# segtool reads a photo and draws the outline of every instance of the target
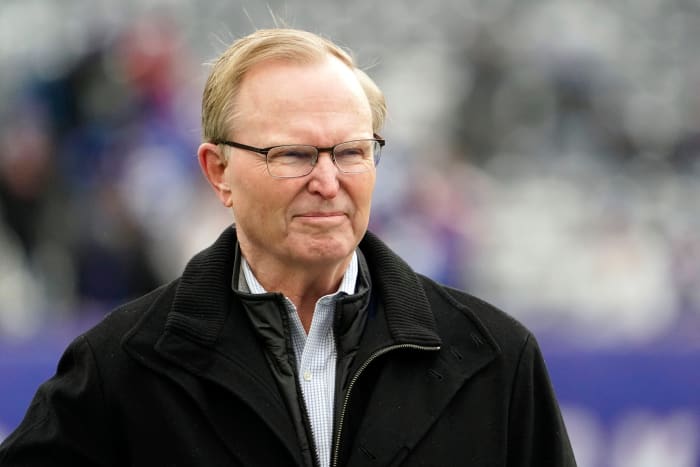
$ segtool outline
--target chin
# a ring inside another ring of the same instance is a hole
[[[302,249],[298,251],[298,257],[300,261],[310,264],[330,264],[342,262],[351,256],[356,247],[356,243],[349,241],[339,241],[336,237],[324,240],[314,239],[304,245]]]

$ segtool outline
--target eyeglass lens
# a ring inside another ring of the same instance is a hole
[[[271,175],[277,177],[296,177],[306,175],[312,171],[318,157],[317,147],[305,145],[285,145],[270,149],[267,156],[268,169]],[[336,166],[344,173],[361,173],[370,170],[378,161],[380,146],[376,140],[359,140],[342,143],[334,147],[333,154]]]

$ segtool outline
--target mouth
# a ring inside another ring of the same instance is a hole
[[[342,224],[348,217],[343,211],[332,211],[330,212],[305,212],[294,217],[303,224],[327,227],[336,226]]]
[[[345,213],[339,211],[336,211],[332,212],[310,212],[301,214],[297,217],[310,218],[317,218],[334,217],[345,216]]]

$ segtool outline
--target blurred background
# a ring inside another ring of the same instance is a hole
[[[187,259],[210,243],[231,220],[202,178],[194,156],[199,140],[199,105],[208,63],[236,38],[281,19],[288,25],[320,33],[351,49],[359,62],[386,92],[390,115],[383,134],[388,142],[379,170],[371,227],[417,270],[494,303],[527,324],[539,337],[581,467],[699,467],[700,463],[700,67],[696,50],[700,40],[700,3],[692,0],[464,0],[355,2],[211,0],[1,0],[0,5],[0,440],[18,424],[38,384],[52,375],[64,346],[113,307],[179,275]]]

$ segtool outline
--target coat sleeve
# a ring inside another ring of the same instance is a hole
[[[555,395],[541,352],[535,338],[530,333],[522,349],[511,394],[508,427],[508,467],[550,466],[567,467],[576,467],[574,455]]]
[[[110,427],[107,419],[100,375],[87,338],[79,336],[66,350],[59,362],[56,374],[39,387],[20,425],[0,446],[0,467],[48,467],[52,466],[91,467],[114,465],[115,460],[110,451],[114,441],[110,436]]]

